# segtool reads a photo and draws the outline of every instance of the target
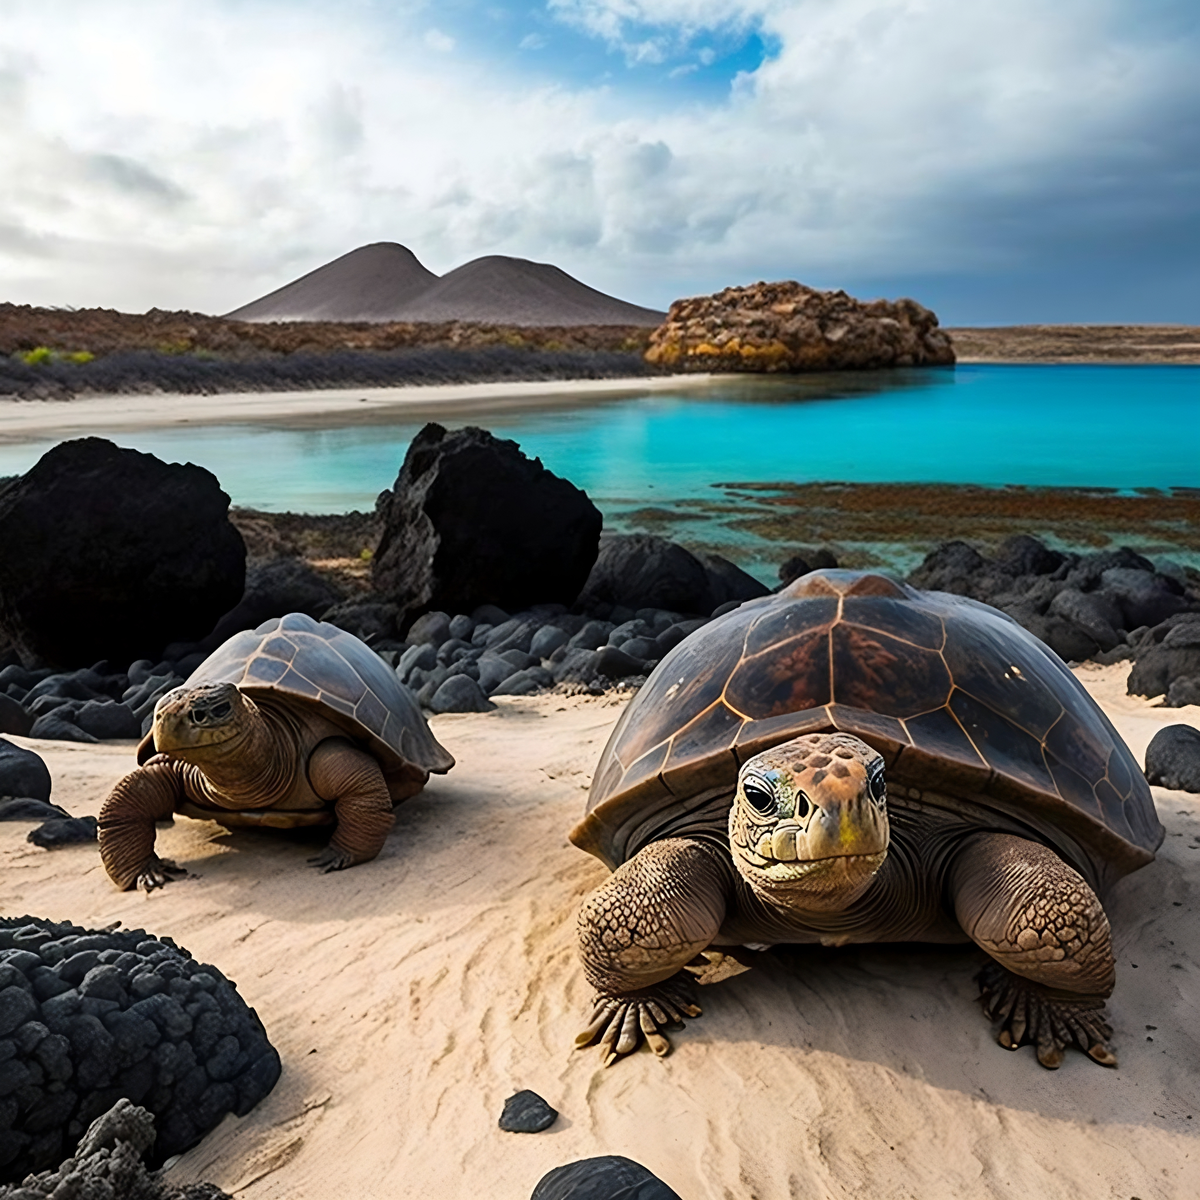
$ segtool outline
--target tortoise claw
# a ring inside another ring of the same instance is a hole
[[[1016,1051],[1023,1044],[1033,1043],[1040,1064],[1047,1069],[1059,1069],[1064,1059],[1066,1049],[1074,1045],[1102,1066],[1116,1067],[1117,1059],[1109,1043],[1113,1032],[1104,1015],[1105,1002],[1103,997],[1075,995],[1051,990],[1008,971],[994,961],[982,968],[977,978],[981,991],[980,999],[988,1017],[1000,1024],[996,1039],[1003,1048]]]
[[[135,886],[148,894],[174,880],[175,877],[186,877],[188,873],[186,869],[178,866],[174,861],[162,859],[152,854],[136,877]]]
[[[666,1026],[682,1027],[685,1017],[701,1016],[701,1009],[694,1002],[694,985],[689,975],[681,972],[672,978],[647,988],[620,994],[597,994],[589,1025],[575,1038],[575,1046],[580,1049],[599,1041],[603,1066],[608,1067],[637,1050],[644,1040],[656,1057],[664,1057],[671,1052],[671,1043],[661,1030]]]
[[[356,864],[353,855],[347,851],[336,848],[331,844],[316,856],[311,857],[307,860],[308,864],[316,868],[323,874],[344,869]]]

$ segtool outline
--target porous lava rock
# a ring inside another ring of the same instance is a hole
[[[1128,683],[1131,694],[1166,695],[1174,682],[1195,675],[1200,676],[1200,594],[1128,547],[1087,555],[1056,551],[1027,534],[1006,541],[991,558],[961,540],[944,543],[928,555],[907,581],[915,586],[967,596],[999,608],[1039,638],[1066,661],[1113,662],[1137,658]]]
[[[195,1144],[229,1112],[244,1115],[271,1090],[280,1075],[280,1061],[259,1020],[217,968],[198,962],[168,938],[157,938],[141,930],[93,930],[23,915],[0,919],[0,1182],[14,1182],[58,1164],[93,1121],[123,1097],[153,1113],[159,1131],[149,1159],[155,1166]]]
[[[791,280],[727,288],[716,294],[677,300],[671,305],[666,321],[653,332],[645,357],[654,366],[673,370],[731,372],[792,372],[954,364],[955,356],[950,337],[940,329],[934,313],[911,299],[860,301],[841,291],[820,291]]]
[[[1129,694],[1148,697],[1167,696],[1167,707],[1180,707],[1189,703],[1200,703],[1200,612],[1187,612],[1174,615],[1145,631],[1137,643],[1135,664],[1129,675],[1127,690]],[[1190,697],[1194,688],[1196,699]]]
[[[211,1183],[195,1183],[177,1187],[164,1181],[160,1174],[147,1170],[144,1157],[156,1140],[153,1115],[123,1098],[91,1123],[72,1155],[56,1169],[28,1176],[17,1186],[0,1186],[0,1200],[41,1200],[46,1197],[68,1200],[233,1200],[224,1192]]]
[[[118,447],[106,439],[85,438],[61,443],[0,492],[0,625],[26,666],[49,664],[75,668],[103,659],[124,663],[143,656],[156,660],[167,643],[203,637],[242,596],[246,552],[240,535],[228,519],[229,499],[210,472],[192,464],[168,464],[149,454]]]
[[[576,604],[582,611],[607,616],[615,605],[630,609],[657,608],[708,616],[719,604],[756,598],[769,592],[764,585],[728,561],[714,554],[695,555],[682,546],[652,534],[609,535],[601,539],[599,553]]]
[[[400,608],[403,622],[430,609],[459,615],[491,603],[511,612],[540,603],[572,604],[583,585],[596,556],[602,517],[585,493],[522,453],[516,442],[498,439],[483,429],[470,427],[450,433],[431,422],[412,440],[393,490],[380,498],[384,529],[372,564],[374,591]]]
[[[1200,730],[1184,723],[1164,727],[1155,734],[1147,749],[1145,759],[1145,773],[1149,783],[1163,787],[1200,794]]]
[[[605,1155],[576,1161],[554,1169],[541,1178],[529,1200],[680,1200],[678,1194],[647,1169],[634,1161],[621,1156]]]

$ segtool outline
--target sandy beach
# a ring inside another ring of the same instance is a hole
[[[290,429],[431,419],[448,419],[561,406],[567,400],[574,407],[651,392],[706,388],[721,377],[698,374],[632,378],[482,383],[397,387],[225,393],[200,395],[159,393],[86,396],[68,400],[9,400],[0,404],[0,442],[19,442],[39,438],[61,438],[193,425],[285,425]]]
[[[400,810],[396,828],[379,860],[343,873],[318,877],[303,865],[314,844],[279,835],[238,833],[184,818],[159,833],[159,847],[195,875],[152,896],[113,891],[92,845],[47,852],[26,843],[27,823],[0,824],[1,909],[100,926],[115,921],[167,935],[228,974],[259,1013],[285,1064],[277,1089],[245,1119],[230,1118],[170,1170],[174,1181],[208,1179],[246,1199],[464,1197],[525,1200],[544,1171],[573,1159],[612,1152],[643,1162],[687,1200],[1059,1198],[1171,1200],[1200,1193],[1200,991],[1194,930],[1200,895],[1200,797],[1154,789],[1167,837],[1157,862],[1119,884],[1108,900],[1118,954],[1118,985],[1110,1006],[1121,1067],[1106,1071],[1073,1051],[1056,1074],[1039,1069],[1030,1047],[1010,1055],[997,1047],[973,997],[981,953],[956,947],[775,951],[765,966],[703,991],[705,1014],[677,1036],[673,1055],[661,1061],[644,1051],[606,1071],[594,1050],[571,1050],[588,996],[573,946],[578,901],[604,877],[604,866],[569,845],[565,835],[582,810],[592,767],[624,703],[615,697],[505,698],[496,713],[433,717],[432,726],[459,764]],[[96,813],[109,786],[133,764],[132,744],[84,745],[14,739],[43,753],[54,775],[54,800],[75,813]],[[1140,759],[1158,727],[1182,721],[1200,725],[1200,708],[1169,710],[1124,695],[1125,665],[1076,669]],[[504,1134],[495,1124],[505,1098],[522,1087],[539,1091],[562,1115],[541,1135]]]

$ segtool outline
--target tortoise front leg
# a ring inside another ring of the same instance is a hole
[[[1012,1051],[1031,1041],[1044,1068],[1058,1068],[1068,1045],[1075,1044],[1102,1065],[1115,1066],[1117,1061],[1109,1042],[1112,1032],[1103,1012],[1116,980],[1108,920],[1098,898],[1084,879],[1046,846],[1010,835],[986,834],[971,839],[959,850],[951,867],[949,882],[956,916],[964,931],[995,960],[978,975],[986,1013],[1001,1024],[998,1041]]]
[[[635,1050],[644,1039],[659,1056],[669,1053],[670,1043],[660,1030],[668,1024],[683,1024],[683,1016],[698,1016],[693,980],[682,968],[710,944],[722,925],[731,888],[729,869],[708,846],[682,837],[653,843],[618,868],[608,880],[585,900],[579,915],[578,930],[585,975],[597,992],[589,1025],[576,1037],[577,1048],[599,1041],[606,1067]]]
[[[333,802],[337,821],[335,832],[327,849],[308,861],[323,873],[339,870],[373,859],[379,854],[394,823],[393,805],[380,765],[376,759],[344,739],[328,739],[317,746],[310,757],[308,767],[309,780],[318,797]]]
[[[155,821],[171,818],[177,803],[185,798],[182,768],[164,757],[157,757],[127,775],[116,784],[102,806],[98,821],[98,834],[101,859],[109,876],[122,891],[141,886],[148,893],[172,880],[173,875],[186,873],[173,862],[159,859],[154,852]]]

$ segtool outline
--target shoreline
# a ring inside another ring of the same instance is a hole
[[[377,388],[344,388],[263,392],[122,394],[87,396],[66,400],[10,400],[0,408],[0,443],[19,443],[47,437],[126,430],[245,424],[310,428],[381,423],[561,407],[569,397],[572,407],[680,388],[702,389],[728,376],[691,373],[675,375],[598,379],[423,385]]]

